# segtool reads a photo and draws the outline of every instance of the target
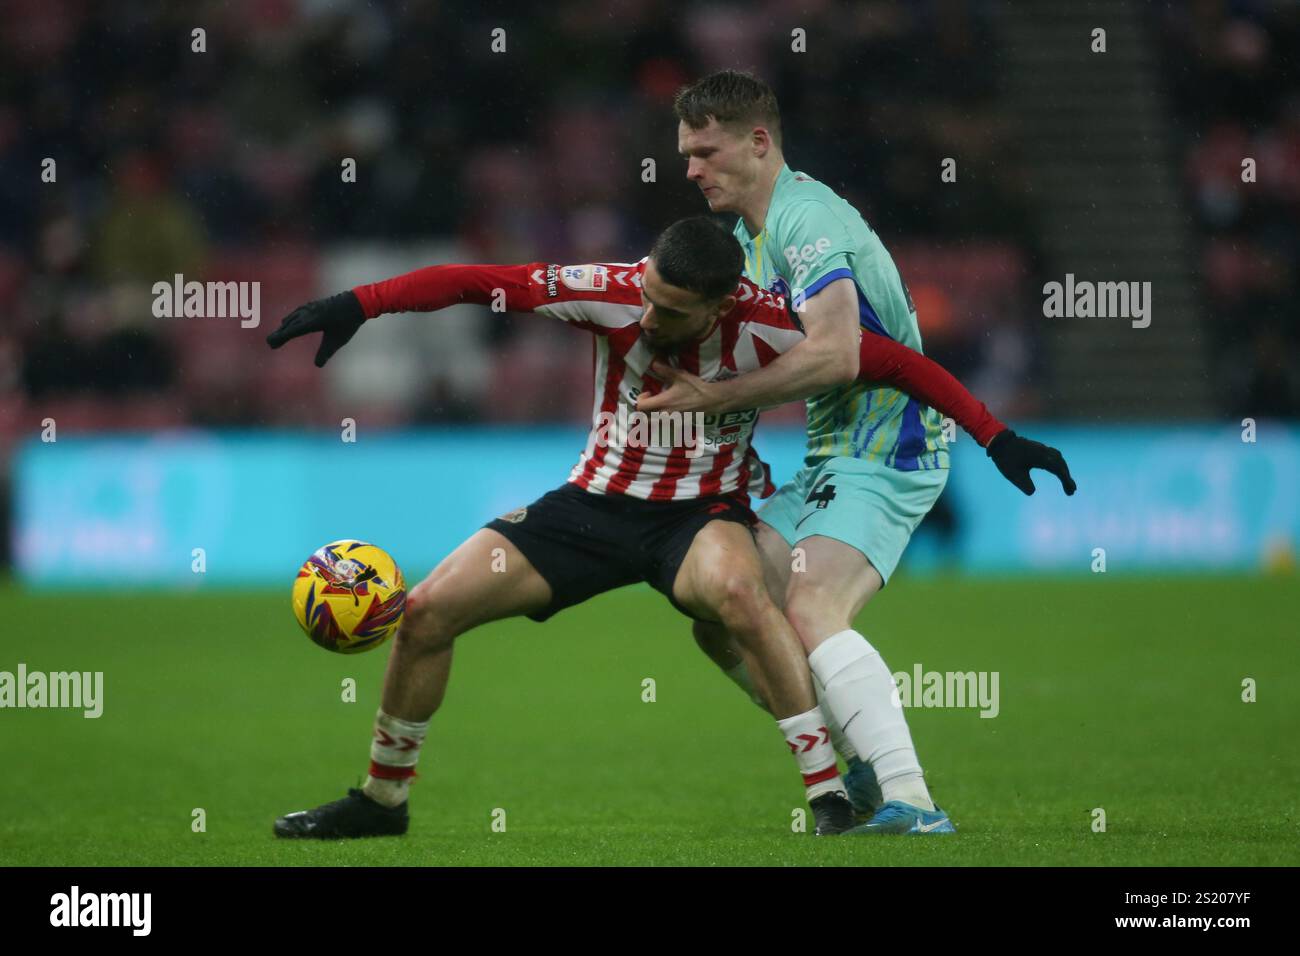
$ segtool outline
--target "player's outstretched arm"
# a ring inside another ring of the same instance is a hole
[[[1071,496],[1077,488],[1062,454],[1056,449],[1019,436],[996,418],[946,369],[917,351],[882,336],[864,334],[859,349],[859,379],[888,383],[954,420],[982,446],[1004,477],[1027,495],[1033,495],[1035,488],[1030,472],[1034,467],[1048,471],[1059,479],[1066,494]]]
[[[1067,495],[1073,495],[1077,486],[1060,451],[1017,435],[1001,422],[950,373],[940,365],[913,349],[880,335],[862,334],[858,350],[858,376],[860,380],[887,384],[951,418],[984,447],[1004,477],[1028,496],[1036,490],[1029,472],[1034,468],[1046,470],[1058,477]],[[685,371],[655,361],[649,373],[665,383],[665,392],[697,396],[704,402],[712,385]],[[762,369],[739,376],[734,382],[756,377]],[[643,403],[637,407],[647,411]]]
[[[268,345],[275,350],[294,338],[318,332],[324,333],[315,358],[316,367],[321,367],[352,338],[367,319],[394,312],[429,312],[464,303],[489,304],[499,301],[507,311],[532,311],[545,300],[545,264],[534,263],[526,265],[475,265],[449,264],[430,266],[307,303],[292,311],[267,338]]]

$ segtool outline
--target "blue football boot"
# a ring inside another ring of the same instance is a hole
[[[895,800],[887,803],[867,822],[846,831],[845,835],[894,834],[906,835],[955,834],[956,830],[948,815],[937,806],[932,812]]]
[[[868,820],[883,806],[884,800],[874,771],[869,763],[857,757],[846,761],[846,771],[842,778],[854,810],[861,822]]]

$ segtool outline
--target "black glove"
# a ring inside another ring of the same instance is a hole
[[[1073,495],[1077,487],[1060,452],[1056,449],[1038,442],[1017,436],[1012,430],[1008,429],[995,435],[987,447],[987,453],[1005,478],[1027,495],[1033,495],[1036,489],[1029,472],[1033,468],[1039,468],[1054,474],[1060,481],[1067,496]]]
[[[300,306],[283,319],[279,327],[267,336],[267,343],[273,349],[277,349],[291,339],[317,332],[324,333],[315,358],[316,367],[323,367],[336,351],[348,342],[365,321],[364,311],[355,294],[349,290],[330,297],[313,301]]]

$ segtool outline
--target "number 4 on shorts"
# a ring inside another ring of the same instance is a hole
[[[816,503],[817,509],[825,509],[835,497],[835,486],[827,483],[829,479],[834,477],[832,473],[825,473],[818,479],[806,500],[806,504]]]

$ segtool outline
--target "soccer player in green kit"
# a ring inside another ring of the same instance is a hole
[[[889,579],[916,527],[938,498],[947,481],[949,457],[938,414],[891,387],[856,382],[861,335],[882,335],[920,351],[921,341],[912,299],[889,253],[857,211],[825,185],[785,164],[777,102],[769,86],[749,74],[723,70],[680,91],[675,101],[679,150],[687,162],[687,178],[701,190],[712,211],[739,214],[735,232],[746,254],[745,277],[786,297],[802,322],[807,337],[766,367],[728,380],[707,382],[676,369],[660,368],[667,389],[638,403],[639,410],[722,413],[807,399],[808,448],[804,468],[762,507],[756,536],[769,578],[768,587],[802,640],[827,716],[842,729],[836,745],[849,766],[845,779],[855,809],[867,820],[850,833],[954,833],[953,823],[931,800],[891,675],[879,652],[852,625],[858,613]],[[1021,491],[1031,494],[1028,467],[1043,467],[1059,477],[1068,495],[1076,489],[1059,452],[1006,430],[988,442],[989,455],[1006,475],[1022,472]],[[723,628],[697,622],[695,636],[708,655],[761,704]]]

